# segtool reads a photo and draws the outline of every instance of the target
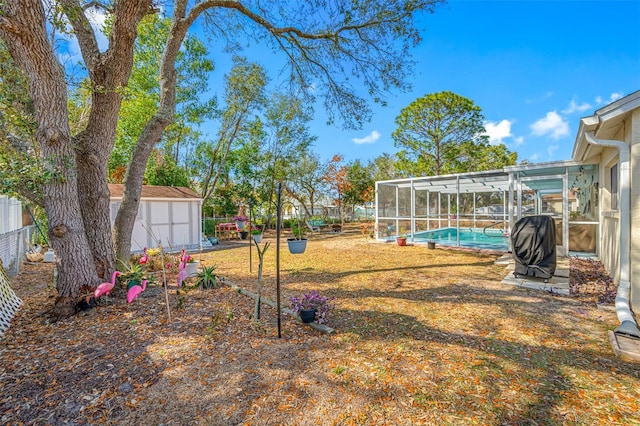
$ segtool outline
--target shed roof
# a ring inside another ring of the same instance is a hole
[[[142,185],[141,199],[200,199],[200,197],[191,189],[184,187],[156,186]],[[107,184],[110,192],[110,198],[120,199],[123,197],[124,189],[124,184]]]

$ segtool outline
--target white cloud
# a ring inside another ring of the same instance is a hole
[[[108,47],[108,40],[103,32],[104,24],[106,20],[106,14],[103,9],[97,7],[93,7],[86,10],[85,14],[95,32],[99,48],[104,52]]]
[[[537,121],[530,126],[533,134],[537,136],[549,136],[553,139],[557,139],[569,135],[569,126],[567,121],[565,121],[555,110],[547,113],[545,117]]]
[[[57,55],[60,61],[65,67],[74,66],[78,63],[83,61],[77,38],[73,35],[71,26],[65,16],[61,16],[66,31],[58,31],[55,36],[59,42],[57,48]],[[98,43],[98,47],[101,51],[105,51],[108,47],[108,40],[103,31],[104,26],[107,16],[103,9],[96,7],[92,7],[84,11],[87,18],[95,34]],[[53,7],[53,3],[50,3],[48,7]]]
[[[576,101],[572,99],[569,105],[566,109],[561,112],[564,114],[571,114],[576,112],[580,112],[580,113],[593,108],[591,104],[584,102],[580,104],[576,103]]]
[[[547,149],[547,153],[549,157],[549,158],[553,159],[555,152],[559,149],[559,145],[549,145]]]
[[[535,153],[530,156],[529,160],[533,162],[537,161],[540,157],[539,154]]]
[[[93,7],[86,10],[85,14],[87,18],[94,28],[102,29],[104,24],[106,20],[106,15],[103,10],[96,7]]]
[[[520,136],[513,139],[514,143],[516,147],[521,146],[523,143],[524,145],[524,137]]]
[[[616,101],[624,96],[624,94],[620,92],[615,92],[610,95],[609,99],[605,100],[601,96],[597,96],[595,100],[596,104],[599,105],[605,104],[609,104]]]
[[[513,134],[511,132],[511,127],[514,122],[504,119],[498,123],[489,121],[485,123],[486,134],[488,135],[490,144],[495,145],[503,143],[505,138],[513,137]]]
[[[610,102],[613,102],[617,100],[622,98],[624,96],[623,93],[619,92],[615,92],[610,95]]]
[[[371,133],[363,138],[355,138],[351,140],[356,144],[365,144],[374,143],[380,138],[380,134],[377,130],[373,130]]]

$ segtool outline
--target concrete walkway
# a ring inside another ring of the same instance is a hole
[[[552,276],[546,284],[543,279],[530,277],[524,277],[520,276],[516,278],[513,273],[515,266],[513,258],[511,254],[507,254],[496,260],[496,264],[504,264],[507,274],[501,283],[503,284],[535,289],[557,294],[570,296],[569,279],[569,259],[565,257],[561,257],[557,258],[556,269],[553,278]]]

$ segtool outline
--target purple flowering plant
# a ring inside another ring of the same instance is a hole
[[[239,209],[238,214],[232,218],[232,220],[237,221],[243,221],[245,222],[249,220],[249,218],[247,215],[246,206],[242,205],[241,205]]]
[[[295,296],[290,298],[291,306],[291,310],[298,312],[302,310],[307,310],[316,309],[316,319],[318,323],[326,323],[330,315],[333,306],[330,302],[335,298],[320,295],[316,290],[306,293],[300,296]]]

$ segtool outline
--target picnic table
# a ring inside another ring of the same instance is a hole
[[[233,236],[238,236],[238,230],[235,222],[229,222],[227,223],[218,223],[216,226],[216,237],[220,237],[221,235],[225,235],[226,239],[230,239]]]

